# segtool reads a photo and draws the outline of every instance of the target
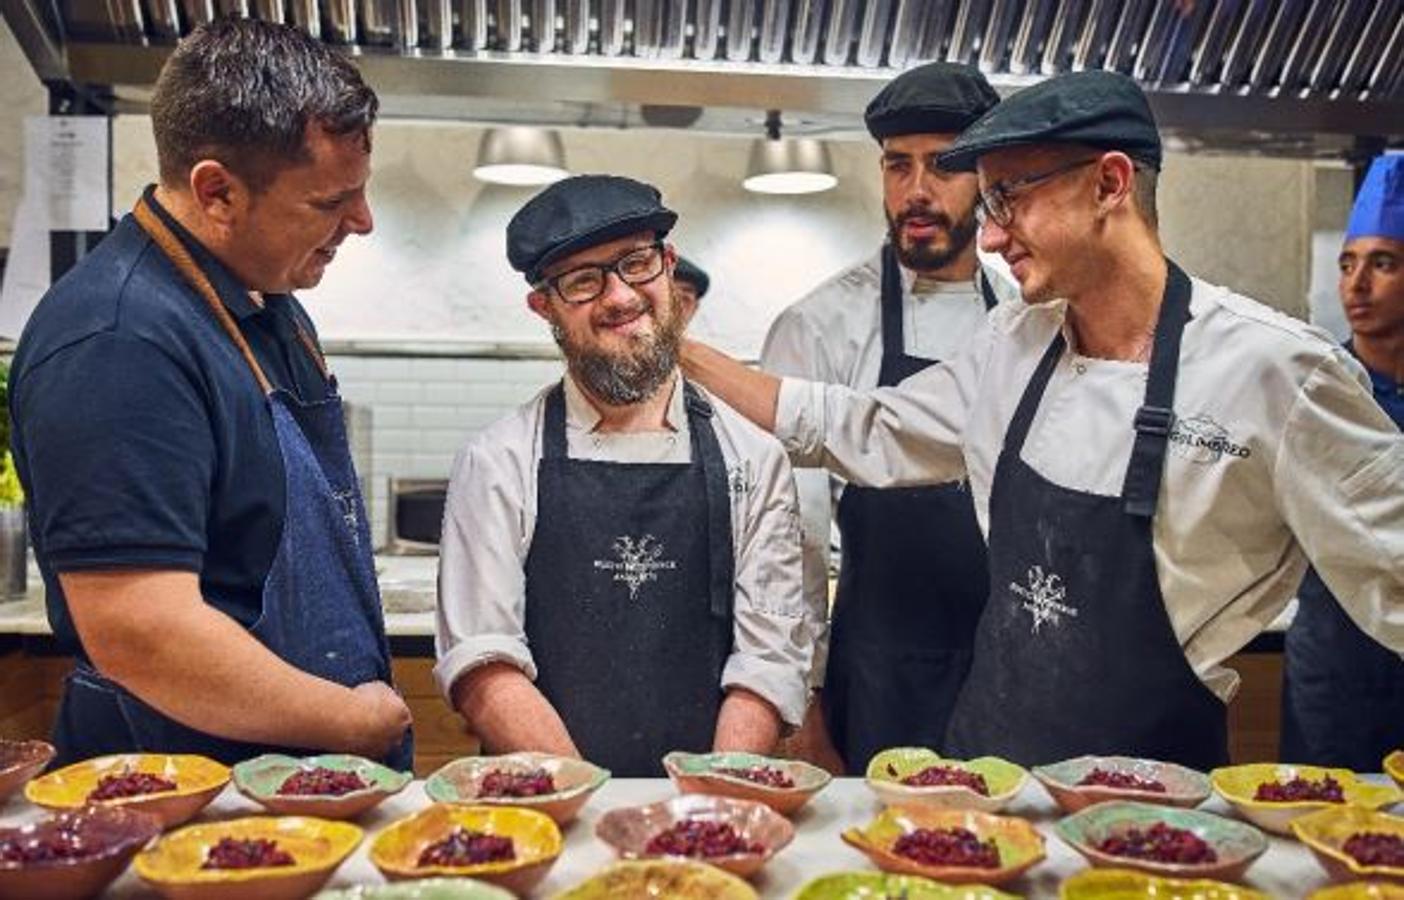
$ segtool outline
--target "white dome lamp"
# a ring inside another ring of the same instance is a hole
[[[746,175],[742,186],[749,191],[768,194],[803,194],[827,191],[836,186],[839,179],[833,174],[832,160],[827,146],[824,142],[810,138],[782,138],[780,134],[781,123],[779,111],[768,111],[765,126],[768,137],[753,141]]]
[[[488,183],[513,186],[541,186],[563,179],[570,174],[566,167],[563,144],[557,131],[531,127],[511,126],[490,129],[483,134],[473,175],[476,179]]]

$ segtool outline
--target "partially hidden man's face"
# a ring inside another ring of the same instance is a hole
[[[592,395],[609,405],[624,406],[642,402],[655,394],[676,368],[681,335],[686,323],[674,290],[673,271],[677,257],[671,246],[654,247],[657,239],[648,231],[590,247],[552,264],[543,274],[545,284],[528,294],[528,306],[550,323],[553,336],[561,348],[573,377]],[[606,272],[600,295],[589,302],[567,303],[564,297],[580,277],[593,278],[599,273],[587,267],[617,264],[634,273],[630,280],[648,275],[657,266],[656,276],[629,285],[615,272]]]
[[[1339,287],[1342,304],[1353,334],[1374,338],[1391,338],[1404,337],[1404,241],[1382,237],[1359,237],[1347,243],[1338,258],[1340,276]]]
[[[955,134],[915,134],[890,137],[883,140],[881,161],[885,210],[891,242],[902,264],[910,269],[925,272],[939,270],[955,260],[970,244],[976,233],[975,216],[976,180],[973,174],[941,170],[935,158],[955,140]]]
[[[312,124],[307,133],[308,161],[280,169],[270,184],[251,197],[231,236],[231,251],[240,272],[252,289],[268,292],[285,292],[316,287],[342,242],[351,234],[365,235],[372,231],[373,221],[365,192],[370,175],[370,146],[368,134],[333,135]]]

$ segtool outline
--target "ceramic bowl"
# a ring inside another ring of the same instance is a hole
[[[609,779],[610,771],[581,760],[533,752],[520,752],[501,756],[467,757],[452,761],[435,772],[426,780],[425,789],[429,797],[436,802],[469,805],[495,805],[521,807],[545,813],[562,826],[574,819],[593,793]],[[543,768],[551,775],[557,791],[549,794],[532,797],[484,797],[479,795],[483,778],[491,772],[504,770],[525,772]]]
[[[842,833],[843,840],[867,855],[880,868],[887,872],[915,875],[953,884],[979,884],[1000,885],[1019,876],[1045,858],[1044,838],[1028,821],[1015,817],[998,816],[977,811],[923,807],[901,808],[892,807],[885,810],[863,828],[850,828]],[[983,841],[993,839],[999,851],[1000,865],[999,869],[927,865],[895,853],[892,848],[899,838],[918,829],[954,828],[961,827],[973,832]]]
[[[718,753],[696,754],[677,751],[663,756],[664,768],[680,792],[714,795],[761,802],[783,815],[793,815],[832,780],[828,772],[803,761],[779,759],[748,753]],[[719,770],[728,769],[749,769],[755,767],[766,767],[782,770],[793,783],[793,787],[774,787]]]
[[[1321,810],[1294,819],[1291,824],[1292,832],[1306,845],[1334,881],[1369,880],[1385,880],[1404,883],[1404,866],[1364,866],[1345,851],[1343,845],[1354,834],[1362,832],[1383,833],[1404,839],[1404,819],[1357,807],[1348,806]]]
[[[1348,884],[1336,885],[1316,891],[1309,895],[1308,900],[1404,900],[1404,886],[1387,883],[1356,882]]]
[[[1258,763],[1216,769],[1209,774],[1215,791],[1243,817],[1261,828],[1279,834],[1290,835],[1290,821],[1304,814],[1341,805],[1318,801],[1276,802],[1259,801],[1254,799],[1258,786],[1269,781],[1289,781],[1295,776],[1318,781],[1328,774],[1340,783],[1346,804],[1375,809],[1404,799],[1398,788],[1391,785],[1379,785],[1361,781],[1351,770],[1302,765]]]
[[[592,877],[570,889],[555,896],[554,900],[652,900],[657,897],[672,900],[757,900],[757,893],[751,886],[738,877],[713,866],[687,859],[619,861],[608,866]]]
[[[1205,812],[1124,801],[1110,801],[1089,807],[1056,823],[1056,833],[1094,866],[1134,869],[1168,877],[1237,880],[1268,847],[1267,839],[1260,831],[1246,824]],[[1168,863],[1107,854],[1095,846],[1105,839],[1133,828],[1145,830],[1158,823],[1190,831],[1211,846],[1217,856],[1217,861],[1201,863]]]
[[[323,755],[299,758],[269,753],[238,764],[232,770],[232,781],[240,793],[277,815],[308,816],[330,819],[348,819],[361,815],[404,788],[413,778],[412,773],[399,772],[358,756],[346,755]],[[337,796],[287,795],[278,793],[282,784],[298,770],[320,768],[357,774],[368,787]]]
[[[1092,804],[1109,800],[1131,800],[1160,805],[1187,808],[1196,807],[1210,796],[1212,790],[1208,777],[1202,773],[1176,764],[1121,756],[1084,756],[1034,768],[1030,772],[1041,782],[1062,810],[1067,813],[1075,813]],[[1096,769],[1160,782],[1166,789],[1162,792],[1079,783]]]
[[[161,832],[160,819],[149,813],[118,807],[90,806],[58,813],[42,821],[16,828],[0,828],[0,845],[44,839],[60,832],[77,833],[88,851],[80,857],[46,862],[28,863],[0,861],[0,900],[74,900],[96,896],[125,870],[132,857]]]
[[[685,820],[699,820],[730,824],[743,840],[760,845],[764,849],[758,853],[744,853],[708,858],[705,862],[742,877],[749,877],[759,870],[770,858],[790,843],[794,836],[794,828],[788,820],[764,804],[731,798],[689,794],[648,805],[611,810],[603,815],[596,824],[595,834],[623,859],[649,858],[646,845],[658,834]]]
[[[792,900],[886,900],[890,898],[904,898],[908,900],[1019,900],[1016,896],[982,885],[946,885],[921,876],[870,872],[848,872],[824,875],[808,882],[793,896]]]
[[[363,885],[340,890],[324,891],[316,895],[315,900],[514,900],[513,894],[499,887],[473,879],[463,878],[427,878],[418,880],[376,885]]]
[[[1224,882],[1199,879],[1192,880],[1165,878],[1127,869],[1106,868],[1081,871],[1065,880],[1060,887],[1060,900],[1271,900],[1267,895],[1255,890]]]
[[[99,802],[102,806],[119,806],[153,813],[162,820],[163,827],[168,828],[184,823],[215,798],[229,781],[230,769],[201,755],[123,754],[95,758],[65,767],[30,781],[25,787],[25,797],[37,806],[58,810],[87,806],[87,799],[103,777],[131,772],[150,773],[174,781],[177,786],[175,790]]]
[[[880,752],[871,759],[866,771],[866,783],[886,806],[972,809],[992,813],[1003,809],[1022,790],[1028,779],[1028,771],[1013,763],[996,757],[983,757],[966,761],[947,759],[926,748],[894,748]],[[914,786],[901,784],[901,780],[934,765],[955,767],[983,776],[990,793],[986,796],[964,786]]]
[[[361,841],[363,830],[349,823],[301,817],[274,817],[258,816],[185,826],[164,836],[152,847],[138,855],[133,866],[137,875],[169,900],[301,900],[318,890]],[[292,865],[241,869],[203,869],[210,848],[226,837],[238,840],[272,840],[295,860]]]
[[[55,748],[46,742],[37,740],[26,740],[20,741],[0,739],[0,803],[41,771],[55,756]]]
[[[1392,751],[1382,762],[1382,768],[1400,788],[1404,790],[1404,749]]]
[[[533,810],[499,806],[462,806],[435,804],[416,814],[395,822],[380,833],[371,845],[370,860],[391,881],[432,877],[468,877],[491,883],[517,894],[526,894],[544,878],[561,853],[563,840],[558,826],[548,815]],[[442,840],[459,828],[513,839],[516,859],[465,866],[419,866],[418,859],[427,847]]]

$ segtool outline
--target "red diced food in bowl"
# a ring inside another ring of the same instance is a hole
[[[729,823],[700,820],[683,820],[651,838],[646,845],[645,852],[651,855],[677,856],[710,858],[741,854],[757,854],[765,852],[761,844],[745,840]]]
[[[60,828],[49,833],[0,837],[0,861],[11,863],[30,864],[79,859],[92,854],[95,848],[87,837],[75,828]]]
[[[892,847],[894,853],[926,865],[998,869],[1001,864],[998,848],[993,838],[982,841],[973,831],[959,827],[946,828],[918,828],[899,837]]]
[[[900,779],[903,785],[923,787],[934,786],[963,786],[984,796],[989,796],[989,790],[986,780],[982,775],[954,766],[933,765]],[[890,774],[896,775],[895,769],[889,767]]]
[[[201,868],[209,870],[213,869],[230,870],[277,867],[294,865],[293,856],[278,847],[276,840],[259,838],[253,839],[241,839],[223,836],[214,846],[210,847]]]
[[[286,778],[278,789],[277,794],[287,796],[341,796],[367,788],[369,785],[355,772],[339,771],[320,766],[308,769],[301,769]]]
[[[176,790],[178,786],[175,781],[151,773],[139,772],[104,775],[87,799],[94,802],[107,801]]]
[[[1273,802],[1291,802],[1312,801],[1344,804],[1345,800],[1341,784],[1327,774],[1320,782],[1297,776],[1286,782],[1270,781],[1260,784],[1256,790],[1254,799],[1258,801]]]
[[[767,766],[754,766],[749,768],[735,767],[726,767],[715,769],[717,773],[739,778],[770,787],[787,789],[795,786],[792,778],[784,771],[778,768]]]
[[[417,865],[421,867],[436,866],[459,867],[514,860],[516,856],[512,838],[482,833],[458,826],[445,838],[425,848],[418,858]]]
[[[526,771],[496,770],[489,771],[482,779],[478,793],[479,797],[499,797],[520,798],[549,795],[557,791],[552,775],[542,767]]]
[[[1099,767],[1094,769],[1078,782],[1079,786],[1099,786],[1120,789],[1165,793],[1167,789],[1164,783],[1153,779],[1142,778],[1132,773],[1103,769]]]
[[[1097,849],[1110,855],[1164,863],[1185,864],[1199,864],[1216,862],[1218,857],[1214,849],[1190,830],[1173,827],[1158,821],[1148,829],[1132,828],[1105,838],[1096,844]]]
[[[1394,834],[1371,832],[1360,832],[1354,834],[1343,843],[1342,850],[1363,866],[1381,866],[1404,868],[1404,838]]]

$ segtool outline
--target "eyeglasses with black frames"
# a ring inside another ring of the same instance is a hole
[[[662,241],[656,241],[649,245],[631,250],[610,263],[583,265],[544,279],[536,286],[538,290],[552,289],[563,302],[572,305],[579,305],[592,302],[604,294],[611,271],[628,286],[638,286],[656,279],[664,270],[664,245]]]

